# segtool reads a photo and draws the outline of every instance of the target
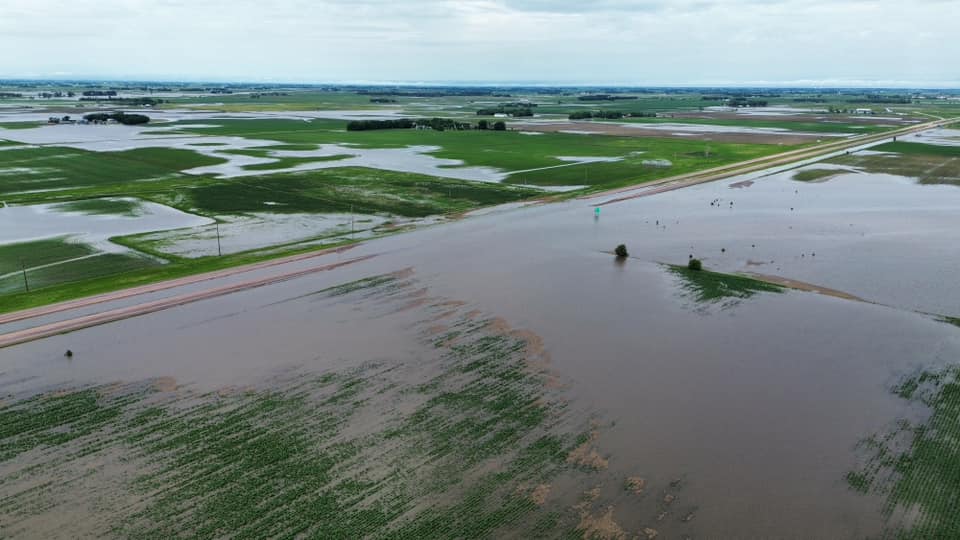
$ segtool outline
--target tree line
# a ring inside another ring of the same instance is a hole
[[[161,104],[165,102],[163,99],[146,97],[134,98],[113,98],[109,97],[105,100],[118,105],[139,106],[153,106]],[[85,102],[96,101],[94,102],[105,101],[101,98],[93,97],[81,97],[79,101]]]
[[[768,106],[768,101],[760,99],[751,99],[743,97],[734,97],[736,98],[731,98],[727,101],[727,105],[733,107],[764,107]]]
[[[503,103],[494,108],[485,108],[477,111],[477,116],[493,116],[497,114],[505,114],[514,117],[534,117],[533,108],[537,107],[537,104],[522,102],[514,102],[512,103]]]
[[[83,116],[84,120],[91,122],[106,122],[113,120],[125,125],[136,125],[149,123],[150,119],[148,116],[140,114],[129,114],[122,112],[114,112],[112,113],[90,113]]]
[[[346,129],[349,131],[364,131],[368,130],[428,128],[437,131],[444,131],[448,129],[455,130],[466,130],[473,129],[472,124],[465,122],[458,122],[452,119],[440,118],[436,118],[411,119],[407,118],[383,120],[362,120],[352,121],[348,123]]]
[[[592,94],[590,95],[584,95],[576,97],[580,101],[606,101],[629,100],[634,100],[638,99],[637,96],[624,96],[620,95],[600,94]]]
[[[599,119],[641,118],[646,117],[654,118],[658,115],[654,112],[633,112],[611,111],[598,111],[576,111],[569,114],[568,119],[573,120],[586,119],[590,119],[594,118]]]
[[[346,127],[347,131],[359,131],[393,129],[431,129],[436,131],[455,130],[470,130],[475,129],[482,130],[491,129],[499,131],[506,130],[505,122],[496,122],[492,124],[485,120],[480,120],[475,128],[470,122],[460,122],[452,119],[434,118],[412,119],[408,118],[381,120],[359,120],[348,122]]]

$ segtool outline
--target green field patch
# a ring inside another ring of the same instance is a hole
[[[508,171],[526,171],[532,169],[570,164],[557,156],[624,157],[624,161],[613,163],[591,163],[586,167],[597,168],[594,175],[568,167],[519,173],[510,177],[509,182],[542,185],[606,185],[627,183],[661,176],[663,171],[642,164],[643,159],[664,159],[675,161],[676,174],[772,154],[782,150],[776,145],[707,143],[663,138],[646,138],[548,133],[535,137],[512,131],[501,132],[476,130],[467,131],[397,130],[341,131],[346,123],[327,122],[317,125],[291,120],[235,120],[214,128],[189,128],[190,132],[269,139],[289,143],[348,144],[363,148],[399,148],[411,146],[431,146],[439,149],[429,153],[439,158],[460,160],[467,166],[486,166]],[[267,147],[236,152],[266,158]],[[640,151],[650,155],[634,159]]]
[[[922,371],[906,377],[891,389],[893,393],[913,405],[926,409],[929,414],[921,420],[900,419],[887,431],[863,439],[858,446],[863,458],[862,464],[846,476],[852,489],[865,493],[878,493],[886,499],[884,513],[889,522],[885,537],[911,539],[960,537],[960,447],[957,442],[960,437],[960,366],[949,366],[943,369]],[[904,515],[912,516],[907,520],[903,519]]]
[[[809,169],[795,172],[791,179],[796,181],[809,182],[823,181],[848,172],[848,171],[833,169]]]
[[[55,206],[55,211],[66,212],[76,212],[91,215],[108,215],[129,216],[131,217],[139,215],[142,207],[141,201],[133,199],[97,198],[99,199],[85,199],[61,203]]]
[[[535,185],[585,185],[606,187],[644,182],[687,173],[778,153],[780,148],[770,145],[724,144],[672,139],[646,138],[624,138],[584,135],[569,135],[582,141],[581,154],[568,154],[556,153],[556,155],[594,155],[606,152],[621,159],[617,161],[582,163],[538,170],[518,172],[509,176],[506,182]],[[540,139],[543,137],[526,137],[530,139]],[[604,139],[618,139],[608,142]],[[601,146],[593,147],[594,142]]]
[[[748,277],[703,270],[691,270],[684,266],[674,265],[667,265],[668,271],[679,279],[678,283],[684,297],[704,306],[717,305],[724,309],[730,308],[759,293],[783,293],[784,287]]]
[[[889,152],[884,154],[863,154],[855,153],[831,159],[831,163],[854,166],[870,173],[890,174],[913,178],[922,184],[939,184],[960,185],[960,147],[941,146],[915,143],[895,142],[872,147],[871,150]]]
[[[311,157],[277,157],[275,162],[247,165],[243,167],[244,170],[259,171],[287,169],[300,165],[312,163],[343,160],[354,156],[348,154],[339,154],[335,155]]]
[[[3,168],[24,169],[18,174],[0,175],[0,195],[26,191],[101,186],[160,178],[196,167],[221,164],[227,160],[202,155],[190,150],[166,148],[145,148],[114,152],[93,152],[63,147],[34,147],[4,151]]]
[[[188,192],[194,206],[205,212],[229,214],[268,210],[276,212],[321,212],[332,213],[351,212],[374,214],[385,213],[408,217],[423,217],[431,215],[468,210],[479,206],[519,201],[538,195],[539,191],[496,184],[443,179],[416,174],[351,167],[241,178],[193,189]]]
[[[746,117],[734,120],[726,119],[684,118],[671,118],[625,118],[608,121],[620,123],[624,122],[638,124],[683,124],[706,125],[787,130],[779,133],[787,134],[792,131],[797,132],[832,134],[850,133],[857,134],[880,132],[894,128],[879,126],[872,124],[861,124],[788,120],[779,121],[775,120],[757,119]]]
[[[77,260],[69,260],[46,266],[39,267],[31,261],[26,273],[27,281],[31,291],[57,285],[65,284],[97,278],[109,278],[129,272],[157,266],[161,264],[150,258],[134,254],[105,253]],[[6,293],[23,291],[26,287],[23,277],[19,272],[0,279],[0,293]]]
[[[22,129],[30,129],[42,126],[46,124],[45,122],[27,121],[23,121],[21,122],[0,122],[0,128],[5,129],[15,130]]]
[[[86,244],[70,242],[63,238],[55,238],[0,245],[0,275],[2,275],[21,270],[21,264],[27,268],[49,264],[94,254],[96,251],[93,247]]]
[[[960,146],[955,146],[898,141],[887,143],[872,147],[871,150],[887,152],[893,152],[904,155],[913,155],[936,156],[951,158],[960,158]]]

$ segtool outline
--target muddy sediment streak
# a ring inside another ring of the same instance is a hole
[[[293,367],[256,384],[200,392],[172,377],[79,388],[57,388],[7,399],[0,407],[0,536],[234,537],[397,538],[591,537],[617,538],[647,535],[656,525],[658,502],[641,497],[606,467],[614,457],[603,453],[601,423],[566,399],[560,377],[552,373],[548,346],[539,335],[453,299],[433,296],[410,269],[315,292],[309,301],[334,304],[346,302],[372,317],[411,320],[410,339],[424,350],[416,362],[364,357],[343,368],[322,372]],[[614,519],[633,515],[630,525]]]

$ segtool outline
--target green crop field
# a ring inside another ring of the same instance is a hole
[[[63,147],[46,146],[4,151],[2,166],[0,170],[0,197],[25,191],[49,190],[114,184],[162,178],[190,168],[221,163],[225,160],[204,156],[189,150],[165,148],[149,148],[112,152],[93,152]]]
[[[570,164],[557,156],[612,157],[624,158],[621,162],[588,164],[512,174],[510,182],[540,185],[575,185],[610,186],[633,182],[638,183],[666,175],[678,174],[772,154],[783,151],[783,147],[764,144],[739,144],[692,141],[662,138],[646,138],[550,133],[532,137],[518,132],[384,130],[352,132],[341,131],[343,123],[330,122],[321,124],[284,120],[251,120],[247,121],[218,121],[221,126],[214,128],[189,128],[184,131],[214,135],[241,136],[256,139],[270,139],[289,143],[346,144],[362,148],[400,148],[408,146],[430,146],[439,148],[429,153],[437,157],[461,160],[467,166],[490,166],[506,171],[526,171],[532,169]],[[665,169],[644,165],[643,160],[668,159],[675,165]],[[259,149],[243,150],[246,155],[267,156],[268,147],[264,147],[262,154]]]
[[[313,157],[283,157],[277,158],[274,162],[249,165],[242,167],[246,170],[253,171],[265,171],[292,168],[301,165],[320,162],[331,161],[336,161],[352,157],[350,154],[337,154],[337,155]]]
[[[830,178],[839,174],[843,174],[846,171],[834,169],[810,169],[796,172],[792,177],[793,180],[804,182],[814,182]]]
[[[191,201],[188,205],[208,214],[227,214],[257,211],[288,212],[350,212],[376,214],[383,213],[411,217],[424,217],[430,215],[464,211],[480,206],[524,200],[539,195],[538,191],[506,185],[445,179],[415,174],[353,167],[275,174],[266,176],[246,177],[187,190],[182,194]]]
[[[960,482],[960,448],[956,442],[960,432],[960,368],[953,366],[940,370],[924,371],[906,377],[892,389],[894,394],[928,412],[922,420],[900,419],[890,431],[864,438],[859,445],[863,458],[862,466],[846,475],[852,488],[865,493],[877,493],[886,499],[885,514],[889,521],[887,537],[908,539],[953,538],[960,536],[960,515],[956,511],[955,493]],[[901,519],[904,511],[914,517],[905,522]]]
[[[0,245],[0,294],[9,293],[22,293],[28,284],[33,294],[44,288],[69,284],[79,281],[112,277],[131,271],[155,267],[159,265],[155,260],[134,254],[100,253],[90,245],[68,241],[63,238],[55,238]],[[22,271],[25,267],[27,282],[25,285]]]
[[[94,199],[83,199],[59,204],[55,207],[57,211],[76,212],[91,215],[106,215],[137,216],[142,205],[138,200],[131,199],[96,198]]]
[[[111,277],[135,270],[154,267],[161,264],[152,259],[132,254],[105,253],[91,257],[38,268],[28,269],[26,273],[31,290],[35,290],[58,285],[70,284],[75,282],[99,278]],[[23,277],[17,273],[0,279],[0,293],[17,292],[23,291],[25,287]]]
[[[97,251],[87,244],[69,242],[61,238],[57,238],[0,245],[0,276],[21,270],[21,263],[28,268],[45,265],[94,254]]]
[[[941,184],[960,185],[960,147],[909,142],[895,142],[876,146],[870,149],[890,153],[881,155],[871,154],[865,155],[856,153],[835,158],[829,162],[857,167],[871,173],[893,174],[917,179],[922,184]]]
[[[688,124],[773,129],[814,133],[822,133],[826,135],[843,133],[854,134],[863,134],[880,132],[892,129],[892,128],[873,124],[845,122],[821,122],[806,120],[784,120],[780,121],[754,118],[746,115],[741,119],[732,120],[728,119],[676,118],[627,118],[615,120],[603,120],[611,122],[626,122],[638,124]]]
[[[781,293],[786,289],[781,286],[744,276],[714,272],[706,270],[690,270],[686,266],[668,265],[668,271],[678,279],[683,296],[691,300],[702,307],[716,305],[723,309],[727,309],[734,306],[758,293]]]

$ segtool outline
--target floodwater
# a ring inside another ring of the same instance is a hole
[[[0,207],[0,244],[12,243],[56,237],[69,236],[74,241],[89,244],[104,252],[124,252],[128,249],[108,241],[109,237],[155,231],[201,226],[213,223],[211,219],[186,213],[161,204],[133,199],[123,199],[134,201],[138,204],[136,215],[93,215],[62,210],[58,204],[44,204]]]
[[[944,146],[960,146],[960,130],[956,129],[943,128],[939,128],[905,136],[900,139],[905,142],[913,142]]]
[[[960,189],[950,185],[918,185],[913,179],[891,175],[859,173],[838,168],[839,175],[825,182],[799,182],[792,179],[797,170],[789,170],[762,177],[755,175],[687,188],[604,208],[601,228],[619,230],[625,243],[644,259],[682,264],[690,255],[702,259],[707,267],[726,272],[751,272],[779,276],[836,289],[873,302],[932,313],[960,315],[960,290],[952,284],[953,269],[956,265],[955,232],[960,225]],[[827,164],[811,164],[810,169],[834,168]],[[612,197],[592,199],[599,203]],[[754,180],[747,186],[744,179]]]
[[[278,141],[230,136],[187,135],[165,134],[166,128],[114,125],[52,125],[27,129],[11,130],[0,129],[0,137],[27,144],[56,145],[98,152],[121,151],[142,148],[171,148],[191,150],[207,156],[227,160],[222,164],[193,168],[183,172],[190,174],[238,177],[284,172],[295,172],[342,167],[365,167],[482,182],[500,182],[512,173],[494,167],[478,166],[466,166],[462,160],[435,157],[432,153],[441,149],[435,146],[410,146],[403,148],[365,148],[335,144],[321,144],[310,151],[270,150],[270,146],[281,145]],[[266,170],[249,170],[244,167],[278,162],[278,158],[325,158],[337,155],[349,156],[342,159],[299,164],[291,167]],[[252,148],[268,150],[270,157],[257,157],[224,152]],[[586,157],[582,158],[561,158],[566,161],[585,162],[611,159],[607,158]],[[199,119],[212,119],[209,114]],[[276,117],[268,114],[263,117]]]
[[[465,166],[463,161],[454,159],[438,158],[430,154],[441,149],[435,146],[410,146],[403,148],[361,148],[354,146],[331,144],[321,144],[316,150],[306,151],[276,150],[270,151],[270,158],[248,158],[242,162],[232,159],[227,163],[191,169],[185,172],[192,174],[210,174],[222,177],[237,177],[266,174],[264,170],[249,170],[242,167],[249,165],[275,162],[277,158],[307,158],[312,157],[321,158],[339,155],[351,156],[341,159],[306,163],[286,168],[273,169],[268,172],[293,172],[344,167],[365,167],[467,180],[489,182],[499,182],[509,174],[493,167]],[[230,154],[221,154],[214,151],[215,155],[230,159]]]
[[[465,220],[373,241],[325,261],[368,255],[375,257],[340,268],[6,349],[0,351],[0,387],[16,397],[61,384],[79,385],[171,376],[180,385],[201,390],[260,383],[281,369],[317,372],[355,367],[371,362],[409,366],[429,354],[411,326],[433,315],[411,303],[398,312],[387,307],[415,293],[452,300],[539,336],[550,355],[549,366],[571,408],[587,411],[596,419],[596,447],[610,465],[577,491],[600,487],[625,530],[654,526],[665,537],[744,537],[863,538],[883,533],[882,500],[850,490],[844,476],[857,466],[857,443],[910,411],[888,390],[904,374],[954,361],[960,354],[960,330],[912,310],[959,316],[960,290],[955,286],[956,232],[960,226],[960,188],[939,185],[921,186],[909,178],[849,172],[822,183],[797,183],[789,170],[766,176],[753,175],[605,205],[596,219],[593,206],[604,198],[480,213]],[[763,293],[722,302],[698,301],[684,282],[657,263],[684,263],[692,253],[711,269],[777,275],[851,293],[876,304],[805,292]],[[349,296],[331,305],[309,294],[346,281],[411,268],[415,283],[375,302]],[[632,506],[625,500],[624,479],[637,475],[663,488],[675,480],[684,485],[676,505],[662,521],[655,521],[661,489]],[[632,257],[618,264],[608,252],[619,243],[627,244]],[[61,356],[68,347],[77,354],[70,362]]]
[[[156,242],[155,249],[163,253],[186,257],[195,257],[233,253],[322,238],[328,243],[369,237],[374,229],[390,221],[396,226],[414,224],[421,225],[431,223],[430,219],[416,220],[396,219],[373,215],[282,213],[253,212],[242,215],[225,215],[220,217],[218,246],[216,229],[209,225],[202,228],[171,230],[158,232],[141,237],[142,242]]]

